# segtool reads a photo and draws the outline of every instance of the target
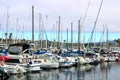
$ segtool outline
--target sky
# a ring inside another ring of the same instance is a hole
[[[79,18],[81,20],[82,30],[81,32],[84,33],[91,33],[93,29],[94,25],[98,12],[100,6],[101,0],[4,0],[0,0],[0,17],[1,31],[5,32],[22,33],[26,33],[26,32],[30,33],[32,28],[32,15],[31,17],[32,11],[32,6],[34,6],[34,12],[35,16],[34,20],[35,28],[35,32],[37,32],[39,31],[39,22],[42,24],[40,24],[43,27],[41,28],[40,29],[47,32],[56,32],[56,30],[58,26],[58,24],[57,24],[59,19],[58,18],[60,15],[61,19],[61,30],[64,32],[66,32],[68,27],[69,32],[70,30],[71,32],[71,22],[73,22],[73,32],[77,32],[78,30],[78,22]],[[120,0],[103,0],[103,2],[100,13],[98,19],[95,29],[95,32],[99,33],[102,35],[103,30],[104,32],[104,28],[106,32],[106,29],[103,27],[108,27],[109,31],[111,34],[109,38],[111,40],[117,38],[119,38],[120,34],[119,35],[120,29],[119,27],[120,23],[120,8],[119,10],[120,4]],[[87,13],[85,19],[84,24],[83,21],[88,4],[89,1],[91,1],[90,2]],[[51,34],[47,37],[50,39],[52,38]],[[7,13],[9,14],[9,18],[7,17]],[[95,38],[99,38],[100,40],[100,36],[98,36]],[[117,35],[113,36],[113,35],[117,33]],[[31,38],[29,37],[27,36],[27,38]],[[5,25],[8,24],[9,26]],[[41,16],[39,15],[40,13],[41,15]],[[8,18],[8,23],[7,21]],[[106,26],[103,26],[104,25]]]

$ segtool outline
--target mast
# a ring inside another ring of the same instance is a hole
[[[3,43],[3,29],[0,23],[1,35],[2,33],[1,39],[1,43]]]
[[[23,22],[22,33],[23,33],[22,37],[24,40],[24,26],[25,26]]]
[[[0,31],[2,31],[2,28],[0,23]],[[1,38],[1,42],[0,43],[2,43],[2,35]]]
[[[71,50],[73,50],[73,22],[71,22]]]
[[[58,35],[58,22],[56,20],[55,29],[55,41],[54,39],[55,43],[55,45],[58,49],[58,41],[57,43]]]
[[[93,34],[94,34],[97,23],[100,12],[102,7],[103,1],[104,0],[101,0],[100,6],[97,14],[96,19],[94,23],[93,29],[90,37],[89,42],[94,42],[93,41]],[[88,42],[87,48],[89,45],[89,44]]]
[[[104,0],[102,0],[99,8],[97,16],[95,21],[94,26],[92,33],[91,38],[93,38],[93,34],[95,30],[95,29],[98,19],[101,9],[103,1]]]
[[[8,44],[8,38],[7,40],[8,32],[8,28],[9,16],[9,7],[7,7],[7,18],[6,31],[5,35],[6,37],[6,44]]]
[[[53,35],[55,32],[55,34],[53,41],[53,45],[52,45],[54,49],[55,47],[55,38],[56,34],[55,30],[56,32],[56,28],[54,23],[53,26],[54,30],[55,29],[53,32]]]
[[[94,49],[96,46],[96,42],[95,44],[96,38],[96,33],[94,33],[94,44],[93,42]]]
[[[60,31],[60,46],[62,47],[63,46],[62,41],[62,26],[63,28],[62,22],[60,28],[61,28]]]
[[[88,11],[91,1],[92,0],[89,0],[89,1],[86,8],[85,14],[83,18],[83,20],[81,26],[81,31],[84,25],[85,21]]]
[[[32,6],[32,43],[34,43],[34,6]]]
[[[80,20],[78,20],[78,49],[80,52]]]
[[[59,16],[58,28],[58,49],[60,46],[60,21],[61,17]]]
[[[18,38],[17,40],[18,36],[17,38],[18,34],[18,17],[16,20],[16,36],[15,43],[17,43],[17,42]]]
[[[46,28],[47,28],[48,16],[46,14]],[[47,38],[46,40],[46,50],[47,48]]]
[[[67,42],[66,44],[67,48],[67,52],[68,50],[68,27],[67,30]]]
[[[107,45],[106,46],[108,50],[109,48],[109,44],[108,35],[109,37],[108,33],[109,29],[108,31],[108,26],[106,26],[107,28],[107,36],[106,34],[107,38],[106,42],[107,40]]]
[[[103,46],[102,46],[104,41],[101,40],[105,37],[102,36],[104,36],[104,32],[105,32],[106,27],[103,23],[103,30],[99,43],[100,41],[100,48],[105,47]]]
[[[39,12],[39,45],[40,49],[42,49],[42,45],[41,34],[40,30],[41,28],[41,14]]]

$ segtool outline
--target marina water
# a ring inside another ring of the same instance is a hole
[[[82,65],[74,67],[66,68],[53,69],[49,69],[43,70],[39,72],[29,73],[18,75],[10,75],[8,79],[6,80],[120,80],[119,73],[120,75],[120,63],[112,62],[104,62],[106,63],[102,63],[97,65]]]

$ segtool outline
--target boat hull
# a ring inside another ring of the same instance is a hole
[[[59,68],[59,63],[41,63],[40,65],[41,69],[55,69]]]

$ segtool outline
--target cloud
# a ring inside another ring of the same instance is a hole
[[[16,21],[17,17],[19,20],[19,24],[22,28],[24,22],[26,31],[31,31],[32,20],[31,15],[32,10],[32,5],[34,5],[35,11],[35,30],[38,31],[39,25],[39,13],[43,14],[42,15],[42,21],[47,32],[48,31],[53,31],[53,25],[57,23],[55,22],[58,22],[58,17],[61,16],[61,22],[62,30],[65,31],[68,27],[70,32],[71,22],[73,22],[73,30],[77,32],[78,30],[78,20],[81,16],[81,19],[82,21],[85,14],[86,8],[89,0],[21,0],[0,0],[0,23],[3,25],[1,26],[6,26],[7,12],[7,6],[9,6],[9,11],[10,19],[9,19],[11,27],[16,26]],[[112,1],[114,0],[104,0],[98,20],[95,30],[97,32],[102,32],[103,30],[103,24],[107,24],[111,32],[119,32],[120,30],[119,26],[120,24],[120,11],[119,7],[120,1],[118,0]],[[91,2],[88,11],[83,28],[82,32],[91,32],[93,28],[94,24],[100,5],[101,0],[91,0]],[[46,15],[48,15],[48,21],[47,25],[48,25],[46,28]]]

